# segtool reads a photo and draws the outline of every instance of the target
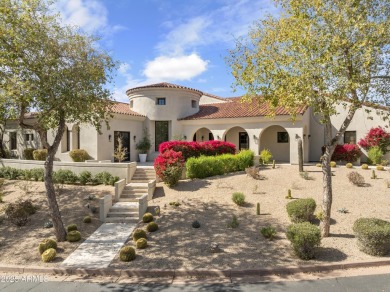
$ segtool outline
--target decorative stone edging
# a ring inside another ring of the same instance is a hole
[[[14,273],[42,273],[60,275],[102,276],[123,276],[144,278],[179,277],[196,277],[201,278],[257,276],[282,275],[299,273],[320,272],[358,268],[378,267],[390,265],[390,260],[383,260],[379,261],[370,261],[362,262],[326,264],[322,265],[318,264],[301,266],[292,266],[242,270],[235,269],[219,270],[199,270],[171,269],[163,270],[159,269],[153,270],[140,270],[120,269],[108,268],[96,269],[74,268],[59,268],[28,266],[4,265],[0,264],[0,272]]]

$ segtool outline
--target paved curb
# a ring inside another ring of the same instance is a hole
[[[40,273],[59,275],[101,276],[111,276],[118,277],[122,276],[142,278],[158,278],[169,277],[176,278],[185,277],[206,278],[229,277],[259,276],[280,275],[286,275],[299,273],[318,272],[323,272],[359,268],[390,266],[390,260],[383,260],[379,261],[373,261],[357,262],[341,264],[326,264],[322,265],[318,264],[299,266],[290,266],[270,268],[240,270],[236,269],[221,270],[205,269],[206,270],[199,269],[195,270],[173,269],[162,270],[160,269],[153,270],[131,269],[100,268],[96,269],[72,268],[57,268],[32,266],[0,265],[0,272],[17,273],[42,274]]]

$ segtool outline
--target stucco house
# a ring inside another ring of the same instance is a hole
[[[110,128],[103,127],[101,135],[90,125],[68,124],[56,156],[59,161],[70,161],[69,151],[75,149],[85,149],[93,159],[114,161],[113,155],[118,135],[123,138],[124,144],[129,150],[127,161],[138,161],[138,153],[135,146],[142,137],[145,127],[148,131],[152,142],[152,147],[148,154],[148,160],[153,160],[158,154],[158,145],[165,141],[179,139],[190,141],[224,140],[235,144],[238,150],[243,149],[252,149],[257,156],[263,148],[270,149],[276,161],[294,164],[298,163],[297,147],[298,138],[303,138],[304,162],[318,161],[321,154],[321,148],[324,144],[324,129],[316,115],[314,115],[310,107],[303,107],[298,109],[297,116],[293,123],[287,110],[281,107],[277,108],[273,118],[268,117],[269,109],[266,104],[240,102],[240,98],[223,98],[194,89],[179,85],[167,83],[158,83],[129,89],[126,93],[129,98],[129,104],[116,102],[112,109],[113,118],[109,122]],[[381,126],[388,127],[388,123],[381,118],[380,111],[388,111],[388,108],[374,109],[366,106],[357,111],[340,144],[356,142],[361,138],[373,127]],[[6,146],[16,155],[22,158],[23,149],[27,147],[34,148],[40,148],[39,136],[32,131],[20,129],[12,122],[8,122],[4,139]],[[340,104],[337,115],[333,116],[331,120],[335,130],[340,126],[348,110]],[[26,119],[35,119],[32,114]],[[372,110],[371,114],[365,111]],[[48,138],[52,139],[50,132]]]

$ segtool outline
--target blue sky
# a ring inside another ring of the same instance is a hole
[[[59,10],[65,23],[79,26],[86,32],[101,36],[100,45],[111,54],[113,58],[121,63],[120,67],[115,78],[115,84],[110,85],[116,100],[128,102],[125,91],[130,88],[158,82],[169,82],[191,87],[210,93],[224,97],[240,95],[242,91],[233,92],[231,85],[233,80],[224,59],[228,54],[228,50],[234,48],[234,39],[246,35],[253,22],[270,14],[276,14],[277,10],[271,0],[129,0],[60,0],[54,9]]]

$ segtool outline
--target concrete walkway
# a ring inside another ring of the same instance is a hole
[[[63,267],[80,268],[107,268],[111,262],[118,253],[120,249],[124,244],[134,229],[137,224],[125,223],[104,223],[68,257],[62,264]]]

